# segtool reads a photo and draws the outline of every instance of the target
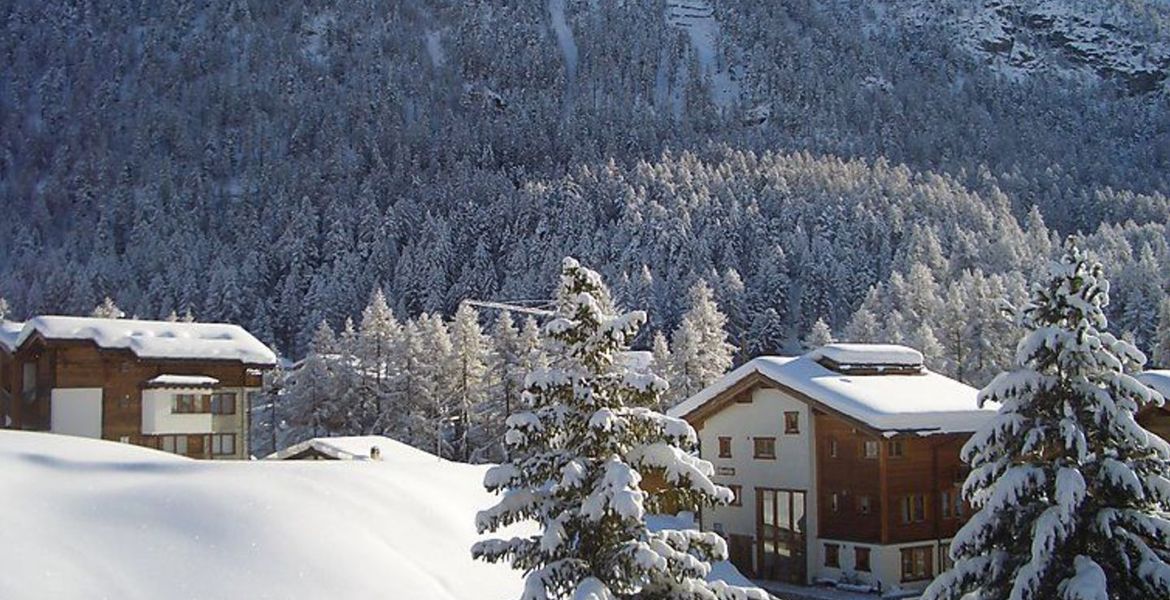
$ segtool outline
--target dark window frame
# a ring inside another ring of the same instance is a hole
[[[733,458],[732,445],[732,438],[728,436],[720,436],[718,439],[718,458]]]
[[[760,437],[753,437],[753,459],[775,460],[777,458],[776,445],[776,437],[771,437],[762,436]],[[761,443],[765,443],[762,448]]]

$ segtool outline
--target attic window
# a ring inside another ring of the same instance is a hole
[[[812,352],[810,358],[829,370],[848,375],[912,375],[924,373],[924,366],[922,354],[916,350],[905,346],[878,344],[829,344]]]

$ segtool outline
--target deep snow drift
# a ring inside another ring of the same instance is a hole
[[[6,509],[0,529],[0,597],[9,600],[55,598],[425,598],[435,600],[506,599],[520,597],[521,575],[507,566],[472,561],[469,548],[476,538],[474,513],[494,503],[481,485],[486,468],[443,461],[388,439],[380,445],[383,461],[283,461],[209,462],[192,460],[134,446],[51,434],[0,431],[0,505]]]

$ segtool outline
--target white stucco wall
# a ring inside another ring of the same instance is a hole
[[[102,435],[102,406],[103,392],[101,388],[57,388],[50,391],[50,430],[55,433],[100,439]]]
[[[930,580],[902,583],[901,578],[901,549],[922,546],[932,546],[932,576],[937,576],[941,571],[941,558],[950,546],[950,540],[917,542],[905,544],[883,545],[866,544],[842,540],[820,539],[814,549],[817,559],[816,578],[837,581],[843,576],[873,585],[880,584],[882,591],[898,587],[909,590],[921,590],[929,584]],[[870,549],[870,573],[856,571],[854,548],[863,547]],[[839,560],[840,568],[825,567],[825,544],[837,544],[839,548]]]
[[[153,390],[144,390],[142,394],[142,433],[148,435],[179,434],[194,434],[211,433],[213,429],[212,415],[208,413],[184,414],[172,414],[172,398],[177,393],[205,394],[207,390],[197,389],[155,389]]]
[[[814,470],[814,432],[809,406],[775,389],[756,389],[751,403],[734,403],[707,419],[699,433],[702,457],[716,466],[715,482],[724,485],[740,485],[743,490],[742,507],[719,507],[703,510],[702,523],[703,530],[714,530],[717,523],[726,533],[756,536],[756,487],[806,491],[806,534],[810,544],[808,551],[808,574],[814,574],[821,558],[817,551],[816,538],[817,507]],[[776,460],[753,458],[753,437],[774,437],[776,441]],[[784,434],[784,412],[799,413],[799,434]],[[719,458],[718,437],[727,436],[732,437],[732,458]],[[735,468],[735,475],[719,475],[720,467]]]

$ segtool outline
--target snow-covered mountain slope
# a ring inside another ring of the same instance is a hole
[[[920,24],[939,18],[955,33],[958,45],[1004,74],[1016,78],[1042,72],[1082,78],[1096,77],[1114,81],[1130,94],[1141,94],[1170,89],[1170,44],[1142,19],[1160,10],[1153,5],[1136,3],[1086,3],[1073,0],[981,0],[956,4],[952,10],[939,12],[937,2],[918,2],[909,14],[912,21]],[[1152,13],[1142,13],[1143,7]]]
[[[8,509],[0,527],[0,599],[156,598],[425,598],[429,600],[495,600],[520,596],[522,575],[506,566],[472,561],[469,548],[476,539],[474,513],[494,503],[481,484],[486,467],[447,462],[390,440],[381,443],[382,461],[292,461],[202,462],[123,444],[48,434],[0,431],[0,505]],[[716,571],[722,578],[745,582],[726,564]]]

